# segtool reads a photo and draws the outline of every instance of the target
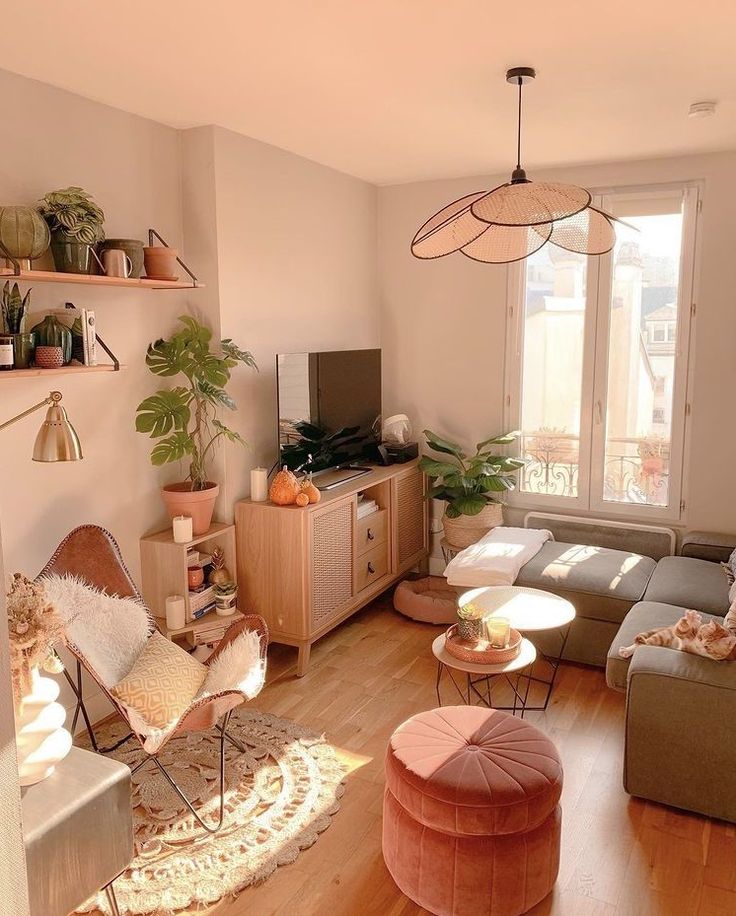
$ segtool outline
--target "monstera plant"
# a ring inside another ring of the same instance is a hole
[[[194,534],[202,534],[209,528],[219,487],[209,479],[209,470],[216,446],[221,440],[246,445],[241,436],[217,419],[221,409],[236,410],[236,404],[226,390],[233,368],[241,364],[257,369],[252,353],[241,349],[230,339],[221,340],[216,350],[212,349],[212,331],[190,316],[183,316],[178,319],[183,327],[166,340],[160,339],[149,345],[145,362],[152,373],[162,378],[183,377],[182,384],[161,389],[141,402],[137,409],[136,430],[158,441],[151,453],[151,462],[155,467],[178,461],[188,461],[189,469],[187,480],[163,487],[164,501],[171,516],[188,515],[193,518]]]

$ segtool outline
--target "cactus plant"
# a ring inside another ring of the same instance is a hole
[[[21,333],[23,322],[30,299],[30,288],[22,298],[18,284],[14,283],[11,290],[10,282],[6,281],[3,288],[2,297],[2,313],[5,329],[8,333],[15,334]]]
[[[104,239],[103,223],[105,216],[102,210],[82,188],[75,186],[65,188],[47,193],[41,201],[39,208],[52,233],[59,233],[73,241],[84,244],[92,245]]]

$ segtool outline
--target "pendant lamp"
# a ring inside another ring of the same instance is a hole
[[[527,66],[507,70],[506,81],[518,86],[517,162],[509,182],[489,191],[476,192],[450,203],[427,221],[416,234],[410,247],[416,258],[433,259],[458,251],[471,259],[487,263],[508,263],[524,259],[549,242],[573,252],[588,255],[600,255],[612,250],[616,240],[613,224],[615,217],[593,206],[590,192],[576,185],[554,182],[532,182],[521,165],[522,90],[524,85],[536,77],[535,70]]]

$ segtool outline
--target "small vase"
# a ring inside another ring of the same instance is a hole
[[[47,347],[59,347],[62,351],[63,365],[67,365],[72,360],[73,346],[73,339],[71,330],[63,324],[53,315],[47,315],[43,320],[32,328],[36,341],[36,348]]]
[[[80,274],[90,274],[92,269],[91,245],[79,242],[74,238],[55,230],[52,234],[51,248],[55,266],[57,272]]]
[[[200,566],[188,567],[187,575],[189,588],[193,590],[196,589],[204,583],[204,571]]]
[[[477,641],[482,636],[482,618],[474,619],[466,619],[458,617],[457,626],[458,635],[463,639],[473,641]]]
[[[15,717],[16,740],[20,786],[30,786],[50,776],[55,767],[68,753],[72,744],[72,738],[69,732],[63,728],[67,712],[57,700],[60,688],[55,680],[41,675],[35,666],[31,671],[31,691],[24,695],[17,705]]]
[[[26,333],[19,333],[14,335],[14,367],[17,369],[29,369],[33,361],[35,350],[35,335],[33,331]]]
[[[236,611],[237,591],[227,595],[216,595],[215,598],[216,604],[215,609],[217,616],[231,616]]]

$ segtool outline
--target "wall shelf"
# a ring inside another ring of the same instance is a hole
[[[0,280],[10,279],[19,282],[37,283],[41,282],[64,283],[99,286],[162,290],[166,289],[175,290],[203,288],[202,283],[186,280],[167,281],[144,278],[127,278],[109,277],[101,275],[63,273],[55,271],[31,270],[21,270],[19,274],[14,273],[13,268],[0,268]]]
[[[103,365],[90,366],[78,365],[70,365],[58,368],[46,369],[34,367],[27,369],[17,369],[0,371],[0,380],[4,379],[25,377],[26,378],[64,375],[78,373],[89,373],[110,372],[117,371],[115,366],[111,364],[105,364]],[[126,369],[126,366],[122,365],[118,369]]]

